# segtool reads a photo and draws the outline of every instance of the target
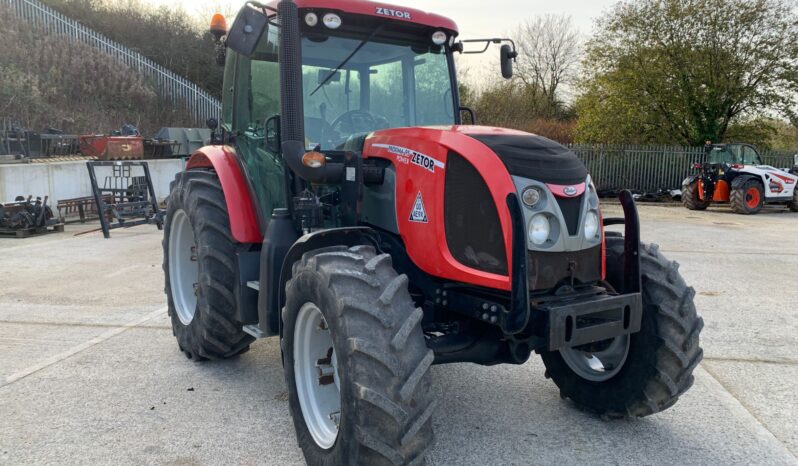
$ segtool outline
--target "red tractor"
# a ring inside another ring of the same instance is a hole
[[[572,152],[547,138],[508,129],[461,125],[461,113],[472,111],[460,106],[453,54],[466,52],[454,21],[409,8],[355,0],[286,0],[268,4],[247,2],[229,31],[218,16],[213,23],[225,72],[223,117],[213,144],[194,153],[172,185],[163,240],[165,287],[174,334],[184,355],[194,360],[231,358],[248,350],[255,338],[279,337],[290,404],[298,442],[309,464],[419,464],[432,441],[431,364],[470,362],[484,365],[525,363],[534,350],[542,357],[548,377],[577,405],[609,417],[642,417],[670,408],[693,383],[692,372],[702,357],[698,336],[703,324],[693,304],[694,291],[684,283],[676,263],[666,260],[656,246],[640,243],[637,211],[628,191],[620,195],[625,218],[602,218],[597,192],[584,166]],[[487,39],[482,45],[500,44],[502,75],[511,77],[515,45],[504,39]],[[612,224],[624,225],[624,234],[603,229]]]

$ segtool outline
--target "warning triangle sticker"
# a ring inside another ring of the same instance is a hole
[[[411,212],[409,220],[412,222],[428,223],[428,219],[424,208],[422,196],[420,190],[418,193]]]

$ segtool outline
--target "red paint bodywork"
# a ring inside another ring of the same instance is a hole
[[[505,166],[491,149],[467,134],[525,134],[516,131],[497,128],[466,126],[427,128],[401,128],[376,131],[365,141],[364,158],[375,157],[391,160],[396,169],[396,210],[399,233],[407,249],[408,255],[419,268],[433,276],[503,290],[511,290],[510,277],[481,271],[461,264],[451,255],[446,240],[444,221],[444,193],[445,169],[438,166],[432,171],[412,162],[412,156],[403,155],[397,148],[405,148],[426,155],[445,165],[449,151],[455,152],[471,163],[486,182],[498,211],[506,252],[507,265],[512,269],[512,258],[511,254],[512,236],[511,218],[506,202],[507,194],[516,193],[516,188]],[[414,222],[409,219],[418,194],[422,196],[428,222]]]
[[[234,240],[240,243],[261,243],[263,239],[259,226],[256,211],[249,192],[247,183],[243,176],[237,161],[234,148],[227,146],[206,146],[196,151],[189,159],[186,165],[186,170],[202,168],[210,168],[214,170],[219,178],[224,193],[230,222],[231,232]]]
[[[452,20],[443,16],[412,8],[384,3],[373,2],[362,0],[293,0],[300,9],[309,8],[323,10],[336,10],[347,13],[367,15],[383,19],[391,19],[424,25],[436,28],[445,29],[457,35],[458,31],[456,23]],[[402,12],[411,14],[409,19],[402,16],[391,16],[383,14],[378,14],[378,8]],[[276,9],[278,1],[272,1],[269,6]],[[320,23],[316,27],[325,27]]]

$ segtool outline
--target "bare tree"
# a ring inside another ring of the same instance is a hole
[[[519,55],[517,60],[516,75],[527,87],[532,89],[549,104],[552,109],[561,105],[558,94],[562,86],[570,84],[575,77],[578,65],[581,59],[580,35],[570,16],[547,14],[528,20],[520,25],[513,35],[517,43]]]

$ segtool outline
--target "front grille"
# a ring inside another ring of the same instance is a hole
[[[449,250],[456,260],[465,265],[482,271],[504,275],[508,273],[506,251],[497,209],[486,183],[475,168],[461,156],[455,153],[449,153],[447,162],[444,198],[444,210],[446,239]]]
[[[570,198],[564,198],[556,197],[556,200],[559,206],[565,221],[569,233],[572,237],[578,233],[579,223],[581,211],[582,201],[584,195]]]
[[[545,290],[553,288],[563,280],[569,280],[573,274],[574,284],[584,284],[593,283],[601,279],[601,245],[580,251],[552,252],[528,251],[528,282],[530,291]]]

